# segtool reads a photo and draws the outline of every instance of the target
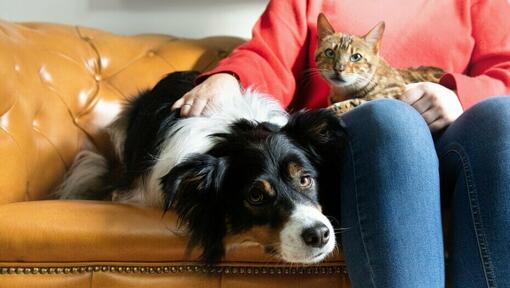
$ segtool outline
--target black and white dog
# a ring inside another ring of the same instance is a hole
[[[93,152],[85,151],[78,154],[65,180],[57,190],[59,197],[65,199],[99,199],[138,204],[175,210],[190,235],[190,248],[197,246],[203,248],[202,260],[213,264],[222,258],[228,245],[240,241],[250,241],[262,245],[265,251],[289,262],[302,263],[314,263],[322,260],[333,251],[336,244],[334,230],[329,220],[324,215],[318,201],[319,193],[324,207],[329,203],[339,209],[339,156],[344,136],[340,121],[333,113],[327,110],[300,112],[289,117],[276,102],[248,90],[242,97],[221,100],[204,111],[204,117],[181,118],[178,111],[171,111],[172,104],[193,87],[197,72],[175,72],[163,79],[150,91],[142,93],[131,101],[108,128],[116,153],[116,164]]]

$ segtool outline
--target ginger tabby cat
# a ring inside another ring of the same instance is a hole
[[[360,105],[367,101],[383,98],[397,98],[404,92],[406,84],[420,82],[429,82],[438,83],[440,78],[445,72],[441,69],[436,67],[422,66],[416,68],[398,69],[391,67],[379,54],[379,49],[385,25],[382,21],[364,36],[357,36],[336,32],[322,12],[318,18],[318,45],[315,55],[315,60],[318,72],[329,82],[331,87],[330,100],[333,104],[329,107],[340,114],[348,111],[355,107]]]

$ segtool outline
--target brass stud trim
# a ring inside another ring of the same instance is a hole
[[[156,273],[160,274],[179,273],[228,274],[255,275],[261,274],[278,275],[307,275],[330,274],[340,274],[347,275],[347,271],[344,266],[310,267],[264,267],[242,266],[219,266],[213,267],[202,265],[173,265],[151,266],[134,266],[112,265],[93,265],[89,266],[52,267],[0,267],[0,275],[13,274],[66,274],[101,273],[131,273],[152,274]]]

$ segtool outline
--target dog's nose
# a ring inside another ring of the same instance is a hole
[[[328,241],[330,236],[330,232],[327,226],[321,223],[318,223],[313,226],[305,229],[304,229],[301,235],[302,238],[306,245],[317,248],[322,248]]]

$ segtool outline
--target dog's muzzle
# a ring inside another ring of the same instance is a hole
[[[281,245],[280,249],[282,259],[288,262],[297,263],[316,263],[321,261],[329,255],[333,251],[336,244],[335,236],[333,228],[330,222],[316,207],[309,205],[300,205],[296,206],[289,219],[280,233]]]

